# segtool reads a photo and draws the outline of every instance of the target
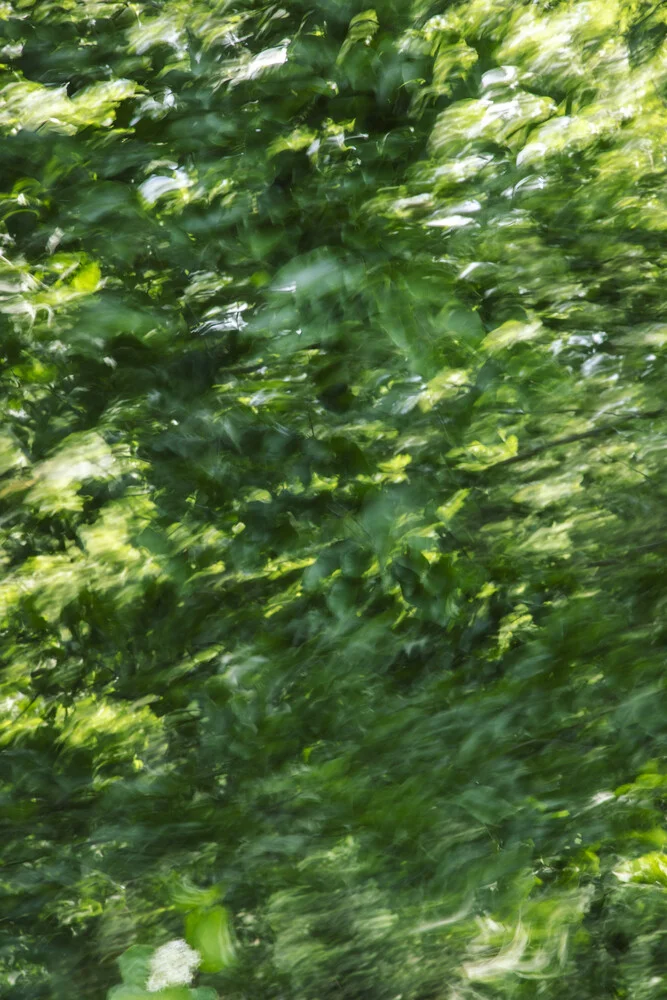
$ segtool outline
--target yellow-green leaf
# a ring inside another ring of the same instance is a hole
[[[230,965],[234,960],[235,954],[232,933],[228,911],[222,905],[206,910],[197,910],[189,914],[186,919],[185,934],[187,942],[200,953],[202,959],[200,968],[204,972],[215,973]]]
[[[101,272],[99,267],[96,263],[92,262],[81,269],[76,275],[72,281],[72,289],[83,294],[90,294],[94,292],[99,288],[101,281]]]

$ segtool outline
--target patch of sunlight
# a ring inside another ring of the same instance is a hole
[[[78,699],[71,708],[58,707],[56,714],[56,725],[59,730],[58,742],[66,749],[89,749],[106,764],[109,758],[129,760],[148,752],[153,755],[165,745],[162,721],[154,715],[148,706],[134,706],[125,702],[112,702],[93,696]]]
[[[89,588],[94,592],[112,594],[115,603],[124,607],[140,598],[148,580],[156,578],[163,570],[163,564],[150,552],[134,541],[150,518],[154,506],[144,497],[131,497],[108,504],[94,523],[80,527],[79,536],[84,548],[84,553],[74,545],[64,554],[36,556],[27,560],[0,584],[0,620],[19,608],[25,597],[30,597],[37,612],[49,621],[56,622],[66,605],[76,599],[83,588]]]
[[[362,575],[362,579],[371,579],[375,577],[379,574],[381,569],[379,561],[377,559],[373,559],[373,561],[369,567]]]
[[[170,542],[172,551],[182,552],[188,549],[206,550],[219,553],[228,540],[226,535],[217,528],[210,524],[206,525],[193,524],[184,520],[172,524],[167,528],[165,533]]]
[[[145,553],[135,549],[134,559],[130,555],[130,538],[141,531],[143,527],[151,522],[155,516],[155,507],[148,498],[131,496],[106,505],[95,522],[81,527],[79,533],[84,545],[86,553],[93,558],[110,558],[116,561],[130,557],[131,561],[145,560]]]
[[[470,379],[470,371],[466,369],[445,369],[428,382],[418,397],[420,410],[427,413],[438,403],[444,399],[455,398]]]
[[[297,581],[284,591],[279,594],[272,597],[268,600],[264,613],[264,618],[269,618],[281,611],[285,607],[301,596],[302,592],[301,581]]]
[[[533,340],[542,334],[543,328],[539,321],[525,322],[514,320],[509,320],[489,333],[482,342],[481,346],[482,350],[487,350],[493,353],[512,347],[518,343]]]
[[[0,433],[0,476],[4,474],[11,469],[24,467],[29,464],[27,458],[23,452],[18,442],[10,432]]]
[[[398,454],[388,461],[378,463],[379,472],[370,477],[376,482],[385,482],[398,483],[406,481],[407,477],[405,471],[412,461],[412,456],[408,454]]]
[[[272,560],[265,564],[262,571],[258,575],[262,577],[266,576],[271,580],[279,579],[280,577],[299,569],[305,568],[311,565],[316,561],[316,557],[312,556],[297,559],[284,559]]]
[[[534,532],[524,541],[516,547],[519,552],[531,551],[545,555],[556,554],[564,555],[571,550],[572,544],[569,532],[574,528],[574,520],[560,523],[555,523],[549,526],[541,527]]]
[[[258,502],[261,503],[272,503],[272,498],[271,494],[267,489],[252,489],[249,493],[244,495],[243,500],[244,503]]]
[[[313,473],[309,487],[312,490],[318,492],[327,492],[336,490],[339,483],[339,476],[321,476],[317,473]]]
[[[403,550],[407,546],[414,551],[418,551],[431,563],[438,561],[441,555],[439,544],[440,535],[438,530],[440,526],[438,523],[425,524],[421,516],[409,517],[404,515],[391,528],[391,552],[396,553]]]
[[[184,193],[194,184],[194,179],[189,176],[186,171],[180,168],[176,168],[171,176],[167,175],[150,175],[139,187],[140,194],[147,206],[151,207],[164,196],[175,192]]]
[[[460,908],[450,915],[444,918],[419,925],[408,933],[412,935],[417,935],[450,926],[468,918],[472,912],[473,906],[473,897],[469,896]]]
[[[327,424],[317,428],[322,440],[343,436],[356,443],[358,439],[368,442],[372,442],[392,440],[398,437],[399,431],[393,428],[388,428],[386,424],[380,421],[367,421],[369,422],[349,423],[332,427]]]
[[[530,483],[522,488],[512,495],[512,501],[519,503],[524,503],[537,508],[542,509],[552,504],[557,503],[582,489],[583,472],[557,477],[553,477],[541,482]]]
[[[74,292],[86,295],[91,294],[99,289],[102,283],[100,266],[94,262],[90,262],[77,271],[71,283],[71,287]]]
[[[518,438],[514,435],[509,435],[502,444],[494,445],[487,445],[475,440],[465,447],[453,449],[447,453],[448,458],[459,459],[457,463],[459,468],[469,471],[480,471],[496,464],[514,457],[518,454]]]
[[[16,572],[8,576],[0,585],[0,620],[6,620],[10,614],[18,609],[25,598],[32,598],[36,611],[48,621],[53,622],[57,620],[65,606],[77,596],[86,578],[82,571],[83,561],[73,550],[71,554],[41,555],[26,560]]]
[[[556,104],[549,98],[539,97],[524,91],[515,91],[509,100],[496,101],[488,98],[455,102],[438,116],[430,141],[433,153],[448,156],[456,156],[469,151],[470,144],[482,140],[498,142],[504,145],[516,143],[522,130],[533,123],[541,121],[556,113]]]
[[[519,604],[515,609],[501,620],[497,638],[497,654],[503,656],[511,646],[516,637],[537,630],[526,604]]]
[[[49,724],[45,720],[44,703],[43,698],[39,697],[33,700],[31,696],[21,691],[15,691],[0,703],[0,747],[10,744],[20,745],[21,741],[30,737],[40,726]]]
[[[567,959],[569,939],[572,931],[578,928],[590,905],[593,894],[592,885],[570,892],[564,892],[547,899],[524,900],[522,918],[514,928],[506,926],[489,917],[476,919],[481,933],[470,945],[470,951],[478,954],[498,949],[495,954],[463,962],[463,971],[466,977],[474,981],[490,981],[514,974],[522,978],[541,979],[559,975]]]
[[[141,56],[151,48],[158,45],[166,46],[176,50],[178,55],[185,55],[187,48],[182,16],[177,18],[170,14],[165,14],[149,20],[138,20],[126,33],[128,47],[129,51]]]
[[[443,39],[439,39],[439,43],[436,48],[436,54],[433,66],[431,85],[426,88],[426,93],[437,95],[442,94],[447,95],[451,93],[453,81],[461,77],[465,77],[470,69],[474,66],[478,59],[478,52],[462,40],[447,44]]]
[[[349,23],[348,32],[339,51],[336,62],[339,66],[345,59],[351,49],[360,44],[368,47],[380,27],[377,14],[374,9],[368,9],[352,17]]]
[[[445,503],[437,508],[436,513],[441,520],[447,525],[462,508],[470,492],[469,488],[457,490]]]
[[[231,69],[228,77],[231,87],[239,83],[256,79],[271,71],[280,67],[287,62],[289,41],[285,40],[281,45],[267,49],[252,57],[238,61]]]
[[[98,433],[92,432],[80,432],[68,436],[52,457],[38,464],[34,469],[35,483],[27,494],[26,502],[43,513],[54,513],[67,510],[78,511],[83,508],[84,498],[77,493],[86,480],[110,481],[126,470],[126,456],[115,453]]]
[[[70,135],[85,127],[93,125],[103,126],[113,124],[115,108],[122,101],[144,91],[135,81],[122,79],[93,84],[78,93],[71,100],[67,95],[67,86],[50,87],[20,78],[0,89],[0,125],[14,134],[20,130],[35,131],[41,128]]]
[[[620,882],[650,885],[658,885],[662,887],[667,887],[667,855],[662,852],[653,852],[641,857],[624,862],[612,872]]]
[[[568,91],[576,87],[586,73],[589,79],[604,76],[604,70],[613,66],[620,59],[626,64],[625,47],[618,38],[621,9],[618,0],[607,0],[603,3],[586,1],[568,4],[545,16],[536,6],[516,10],[511,29],[495,53],[499,61],[517,65],[523,78],[538,78]]]
[[[425,227],[431,227],[447,229],[454,229],[463,228],[469,225],[476,225],[475,220],[469,216],[454,214],[434,217],[424,222]]]
[[[472,178],[493,163],[493,156],[489,154],[477,154],[463,156],[439,166],[433,170],[429,170],[428,179],[439,191],[452,187]]]
[[[523,959],[528,946],[529,936],[523,925],[519,923],[516,928],[512,940],[499,950],[497,954],[490,958],[463,963],[463,971],[467,978],[473,980],[491,980],[512,973],[530,971],[536,972],[543,971],[549,963],[549,958],[544,952],[538,952],[531,962]]]
[[[220,577],[226,571],[226,564],[222,561],[218,561],[193,574],[188,577],[188,587],[192,587],[195,582],[210,578]]]
[[[301,127],[297,127],[288,136],[280,136],[269,145],[267,152],[270,159],[283,151],[298,151],[308,148],[317,137],[317,133],[313,130]]]

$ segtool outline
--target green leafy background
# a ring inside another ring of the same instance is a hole
[[[7,1000],[129,999],[116,959],[188,934],[205,955],[194,996],[299,1000],[653,999],[665,994],[667,854],[665,466],[667,7],[642,0],[439,0],[264,2],[260,0],[4,0],[0,5],[0,498],[1,760],[0,991]]]

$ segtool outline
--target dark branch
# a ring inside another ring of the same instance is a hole
[[[512,457],[499,461],[488,467],[485,471],[503,466],[520,463],[551,449],[591,438],[600,437],[608,433],[613,433],[620,427],[633,420],[652,419],[664,415],[667,409],[663,407],[657,410],[640,413],[628,414],[617,422],[604,425],[587,431],[558,438],[552,440],[525,450]]]

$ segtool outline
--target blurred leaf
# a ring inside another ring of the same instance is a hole
[[[218,972],[228,966],[234,961],[235,953],[231,927],[228,912],[224,907],[217,906],[210,909],[191,912],[186,916],[186,939],[191,946],[201,954],[201,968],[202,972]]]
[[[91,263],[79,271],[75,276],[72,282],[72,286],[77,292],[86,293],[91,293],[97,290],[101,281],[101,272],[99,267],[96,263]]]
[[[150,960],[154,951],[153,947],[141,945],[133,945],[117,959],[123,983],[130,986],[138,986],[144,988],[149,976]]]

